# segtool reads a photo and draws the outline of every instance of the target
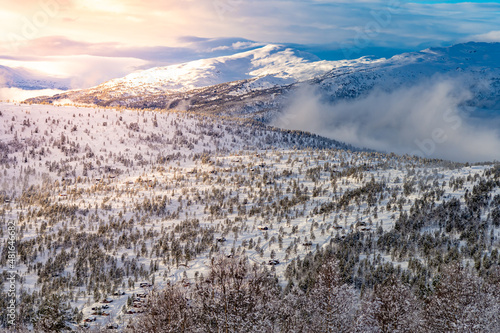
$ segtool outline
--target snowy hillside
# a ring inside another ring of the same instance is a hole
[[[226,84],[230,86],[228,94],[232,96],[240,96],[248,93],[271,88],[285,86],[304,81],[323,75],[335,68],[367,66],[378,62],[363,58],[355,60],[337,61],[322,61],[313,55],[279,45],[268,45],[257,49],[228,56],[199,60],[171,66],[154,68],[133,73],[121,78],[108,81],[96,87],[80,91],[66,93],[47,100],[52,101],[57,100],[65,102],[92,103],[103,105],[120,105],[132,103],[140,103],[160,95],[166,99],[179,98],[185,99],[201,88],[215,87]]]
[[[0,212],[2,241],[8,237],[8,225],[14,224],[17,237],[17,274],[20,316],[28,326],[33,322],[48,331],[57,324],[74,328],[80,325],[118,327],[122,330],[149,312],[153,286],[158,290],[175,284],[190,299],[212,283],[210,276],[214,258],[242,259],[274,276],[283,292],[305,292],[314,285],[315,270],[328,255],[338,259],[339,279],[349,284],[354,297],[367,297],[367,291],[391,276],[395,276],[427,298],[435,286],[434,277],[450,262],[468,262],[481,277],[493,276],[500,261],[498,254],[500,231],[500,170],[498,165],[467,165],[443,161],[359,151],[347,151],[344,144],[306,133],[267,127],[258,122],[179,112],[30,105],[0,104],[0,111]],[[7,278],[2,276],[1,300],[6,300]],[[7,242],[2,242],[2,254],[8,251]],[[0,265],[7,267],[5,255]]]
[[[495,109],[500,109],[500,43],[468,43],[455,45],[447,48],[431,48],[418,52],[402,54],[380,62],[375,66],[358,70],[347,71],[343,68],[333,70],[329,73],[315,80],[325,97],[332,99],[356,98],[367,94],[375,89],[386,92],[390,92],[402,87],[410,87],[424,81],[449,79],[454,80],[466,89],[471,91],[472,95],[469,101],[471,105]]]
[[[69,80],[51,78],[47,78],[47,76],[39,73],[35,73],[21,68],[12,68],[0,65],[0,88],[4,87],[9,88],[19,88],[25,90],[31,90],[54,89],[67,90],[69,86]]]
[[[449,79],[459,83],[472,94],[466,105],[493,110],[500,108],[500,43],[467,43],[445,48],[436,48],[395,56],[389,59],[377,59],[363,58],[347,61],[321,61],[312,56],[282,46],[272,45],[229,56],[200,60],[172,66],[155,68],[130,74],[126,77],[112,80],[90,89],[65,93],[53,97],[32,99],[28,102],[62,104],[71,103],[108,106],[122,106],[140,108],[178,109],[241,116],[267,121],[286,106],[291,95],[302,84],[312,85],[330,103],[365,96],[375,90],[389,92],[402,87],[410,87],[423,81]]]
[[[259,78],[259,82],[253,84],[252,88],[266,88],[278,85],[284,85],[307,80],[326,73],[341,63],[357,64],[363,60],[340,62],[321,61],[312,55],[279,45],[268,45],[261,48],[233,55],[193,61],[186,63],[164,67],[159,67],[133,73],[122,78],[111,80],[95,88],[95,90],[110,90],[114,93],[131,94],[138,95],[152,93],[159,91],[166,92],[185,92],[193,89],[206,87],[228,82]]]

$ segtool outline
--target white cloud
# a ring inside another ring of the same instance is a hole
[[[3,60],[1,64],[12,68],[21,67],[41,73],[45,73],[48,79],[53,76],[70,79],[71,84],[69,88],[79,89],[94,86],[111,79],[124,76],[132,72],[148,63],[147,61],[135,58],[115,57],[102,57],[94,56],[80,55],[78,56],[69,56],[43,57],[36,61],[27,61]]]
[[[491,31],[487,33],[473,36],[469,38],[466,39],[469,40],[480,42],[500,42],[500,30],[498,31]]]
[[[63,92],[65,91],[55,89],[33,90],[24,90],[17,88],[0,88],[0,100],[4,101],[8,100],[13,101],[18,101],[18,102],[26,100],[26,99],[41,96],[52,96]]]
[[[117,42],[137,46],[152,46],[165,45],[174,46],[178,37],[188,35],[212,38],[229,37],[238,37],[270,43],[319,43],[323,44],[340,43],[353,43],[360,38],[359,32],[369,37],[369,42],[376,45],[399,44],[400,48],[432,41],[449,41],[473,35],[480,35],[488,31],[498,30],[498,14],[500,3],[421,3],[396,0],[353,1],[275,0],[254,0],[250,1],[234,0],[193,0],[185,1],[161,0],[141,1],[93,0],[80,2],[67,1],[45,27],[38,29],[37,37],[61,35],[73,40],[92,42]],[[18,20],[12,24],[13,17],[23,16],[30,19],[34,11],[41,10],[36,0],[29,0],[32,5],[28,6],[21,2],[9,2],[4,10],[11,14],[9,23],[1,23],[4,34],[0,34],[0,39],[8,33],[21,34],[24,23]]]
[[[232,48],[235,50],[242,50],[265,45],[266,44],[261,43],[249,42],[236,42],[232,44]]]
[[[297,93],[290,106],[273,124],[279,127],[305,130],[350,143],[357,146],[399,153],[406,153],[427,157],[466,161],[500,160],[500,138],[498,130],[491,120],[481,121],[472,117],[461,109],[460,105],[472,96],[460,83],[455,80],[433,78],[433,79],[409,88],[403,88],[390,93],[375,91],[366,97],[352,101],[343,101],[333,105],[322,102],[320,95],[308,86]]]

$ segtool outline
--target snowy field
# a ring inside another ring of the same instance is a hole
[[[195,276],[206,275],[212,257],[221,252],[229,256],[247,256],[252,263],[266,266],[275,273],[283,287],[287,286],[286,269],[291,261],[338,242],[350,234],[361,233],[376,238],[392,230],[401,214],[409,213],[418,200],[432,200],[436,206],[455,198],[463,204],[479,183],[495,177],[488,172],[494,165],[467,165],[402,156],[342,150],[341,144],[304,133],[284,131],[247,122],[176,112],[162,112],[2,103],[0,107],[0,182],[1,236],[5,240],[8,221],[16,221],[18,237],[18,292],[35,310],[49,294],[63,295],[63,304],[74,326],[83,325],[83,320],[96,318],[90,325],[126,325],[146,303],[150,285],[160,289],[170,283],[180,283],[189,289]],[[376,254],[382,254],[382,260],[407,269],[409,257],[389,253],[365,251],[359,260],[375,261]],[[498,247],[499,227],[487,231],[493,238],[486,254]],[[496,185],[489,189],[488,201],[500,195],[500,187]],[[429,224],[420,231],[431,233],[442,230],[440,226]],[[485,219],[496,208],[493,204],[481,214]],[[465,244],[456,233],[450,236]]]

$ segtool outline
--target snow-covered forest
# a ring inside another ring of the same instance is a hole
[[[500,332],[500,167],[499,163],[465,164],[362,150],[309,133],[269,127],[255,121],[184,112],[2,103],[0,109],[0,224],[2,280],[0,326],[7,327],[9,226],[16,225],[17,327],[45,332],[75,330],[95,331],[112,329],[134,332]]]

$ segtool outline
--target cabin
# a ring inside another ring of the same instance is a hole
[[[367,226],[366,222],[359,221],[354,224],[354,229],[356,230],[360,230],[366,227],[367,227]]]

